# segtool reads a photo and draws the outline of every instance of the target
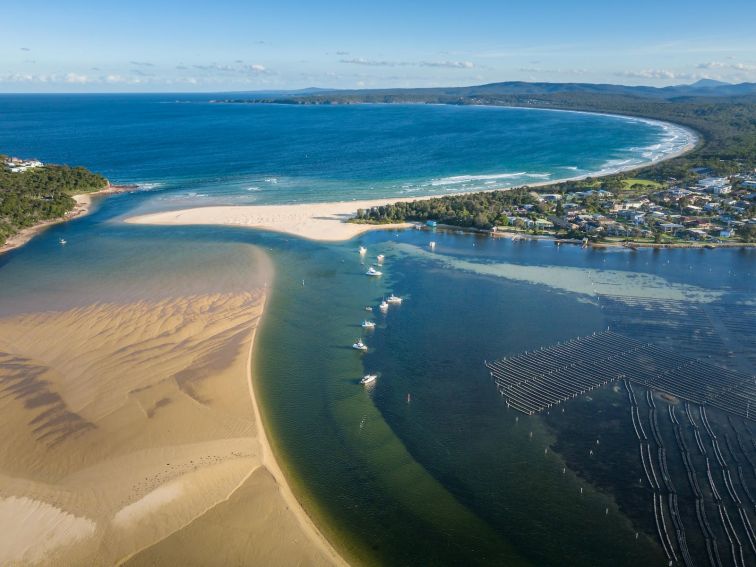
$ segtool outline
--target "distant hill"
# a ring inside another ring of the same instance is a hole
[[[731,85],[731,83],[710,79],[701,79],[690,85],[690,87],[715,87],[727,85]]]
[[[282,96],[287,95],[291,96],[316,95],[322,98],[331,95],[341,97],[350,96],[391,97],[412,96],[454,96],[465,97],[507,95],[532,95],[576,93],[633,96],[641,98],[671,99],[682,97],[724,97],[756,95],[756,83],[747,83],[733,84],[707,79],[703,79],[692,84],[663,87],[618,85],[614,84],[528,82],[516,81],[493,83],[475,86],[396,89],[361,89],[357,90],[323,89],[312,88],[301,91],[278,92]]]

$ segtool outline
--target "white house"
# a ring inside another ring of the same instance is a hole
[[[19,158],[13,157],[6,159],[5,165],[9,168],[11,172],[16,173],[23,172],[33,168],[40,167],[44,165],[41,161],[37,160],[23,160]]]

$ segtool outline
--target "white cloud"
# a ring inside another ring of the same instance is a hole
[[[632,78],[657,79],[675,80],[678,79],[686,80],[702,78],[704,77],[700,74],[685,72],[681,72],[664,69],[644,69],[640,70],[633,70],[618,72],[614,73],[614,76]]]
[[[703,63],[699,63],[696,68],[703,69],[717,69],[741,71],[747,72],[752,71],[756,71],[756,65],[739,62],[728,62],[711,61]]]
[[[471,69],[475,67],[474,63],[470,61],[402,61],[380,60],[369,59],[358,57],[359,58],[343,59],[340,60],[341,63],[367,66],[386,67],[417,66],[424,67],[463,69]]]
[[[232,64],[234,65],[212,63],[210,64],[198,64],[192,65],[192,68],[203,71],[210,72],[217,72],[225,74],[246,74],[250,73],[257,74],[272,74],[272,72],[263,65],[258,63],[254,64]],[[178,66],[177,69],[186,69],[186,66]]]
[[[469,61],[422,61],[417,65],[427,67],[454,68],[459,69],[471,69],[475,67],[474,63]]]
[[[100,78],[101,81],[110,84],[138,84],[146,82],[143,78],[131,76],[125,76],[117,74],[110,74]]]
[[[360,58],[344,59],[339,60],[342,63],[369,66],[379,66],[392,67],[397,66],[408,65],[411,63],[405,62],[399,62],[380,60],[371,60],[359,57]]]
[[[51,76],[49,75],[42,75],[18,73],[7,74],[0,77],[0,82],[15,83],[33,83],[38,82],[42,83],[46,82],[50,82]]]
[[[75,73],[68,73],[65,77],[65,82],[70,83],[81,84],[85,84],[93,82],[87,75],[83,75]]]

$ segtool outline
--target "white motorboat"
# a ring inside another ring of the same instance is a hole
[[[379,306],[380,311],[384,313],[388,311],[389,305],[384,299]]]
[[[381,264],[384,262],[385,256],[386,255],[380,254],[378,255],[377,256],[377,261],[380,265]]]
[[[361,338],[360,337],[352,346],[352,348],[362,351],[367,351],[368,349],[367,345],[364,344]]]
[[[365,255],[367,252],[367,248],[363,246],[360,246],[359,249],[359,254],[361,255]]]
[[[372,266],[371,265],[365,273],[368,276],[381,276],[382,272],[378,270],[377,270]]]
[[[65,239],[61,238],[59,238],[59,244],[62,245],[66,245],[67,243],[67,241]]]
[[[396,296],[392,293],[387,299],[386,302],[389,304],[401,304],[402,302],[402,298],[398,296]]]
[[[429,246],[431,249],[435,249],[436,243],[435,241],[431,241],[429,244]]]
[[[365,311],[369,312],[373,312],[373,307],[369,306],[366,306],[365,309]]]
[[[364,320],[361,325],[363,327],[361,328],[371,329],[375,327],[376,326],[375,322],[368,320]]]
[[[364,377],[360,380],[360,384],[365,385],[367,385],[373,383],[377,379],[377,375],[375,374],[367,374],[363,376]]]

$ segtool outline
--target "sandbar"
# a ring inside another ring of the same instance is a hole
[[[170,565],[232,564],[237,565],[337,565],[345,563],[315,527],[294,497],[272,454],[257,407],[250,364],[254,336],[264,309],[267,288],[260,286],[122,301],[96,300],[71,308],[15,313],[0,317],[0,425],[5,433],[0,439],[0,565]]]
[[[125,219],[126,223],[160,225],[222,225],[252,228],[284,233],[308,239],[324,241],[345,241],[372,230],[407,228],[412,223],[382,224],[360,224],[347,222],[361,208],[366,209],[402,201],[413,201],[419,198],[403,199],[392,198],[375,200],[301,204],[271,205],[214,206],[139,215]]]

